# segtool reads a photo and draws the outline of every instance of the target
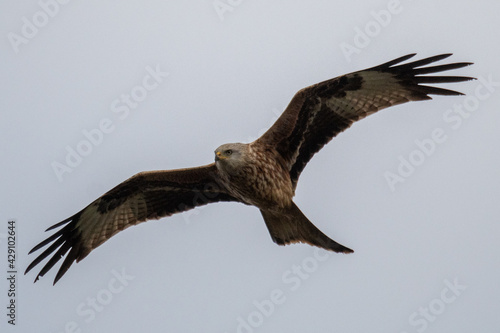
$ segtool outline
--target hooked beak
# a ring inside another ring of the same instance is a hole
[[[218,161],[225,158],[220,151],[217,151],[215,154],[215,161]]]

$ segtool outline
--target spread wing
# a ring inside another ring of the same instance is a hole
[[[54,266],[63,256],[67,254],[54,280],[54,285],[65,273],[74,261],[78,262],[84,258],[94,249],[119,232],[133,225],[152,219],[157,219],[210,203],[222,201],[238,201],[225,191],[225,187],[221,184],[216,167],[213,163],[209,165],[195,168],[163,171],[142,172],[125,181],[103,195],[78,213],[51,227],[46,231],[61,228],[51,236],[33,248],[30,253],[50,244],[48,248],[37,257],[27,268],[25,274],[47,257],[52,256],[36,277],[35,282]]]
[[[301,172],[314,154],[339,133],[350,127],[355,122],[384,108],[411,101],[430,100],[429,95],[463,95],[458,92],[441,88],[423,85],[427,83],[431,84],[467,81],[474,78],[458,76],[426,76],[422,75],[460,68],[472,64],[464,62],[435,66],[421,67],[448,57],[452,54],[443,54],[404,64],[396,65],[416,55],[410,54],[371,68],[337,77],[305,88],[297,92],[284,112],[271,128],[258,139],[256,143],[275,147],[288,164],[292,181],[295,187]]]

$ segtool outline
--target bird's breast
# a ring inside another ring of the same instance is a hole
[[[294,192],[289,173],[273,152],[253,150],[251,153],[252,158],[235,170],[230,174],[226,174],[228,186],[231,194],[246,203],[261,208],[282,208],[287,207],[291,204]]]

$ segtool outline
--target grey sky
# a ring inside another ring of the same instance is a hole
[[[0,70],[0,137],[3,160],[0,171],[0,254],[2,275],[7,275],[7,220],[17,219],[17,246],[16,327],[7,324],[7,279],[0,281],[1,332],[233,332],[492,332],[500,329],[499,206],[500,90],[498,1],[484,1],[479,5],[463,1],[279,1],[275,2],[234,0],[117,2],[42,0],[0,4],[1,55]],[[251,141],[271,125],[298,89],[329,78],[369,67],[415,51],[419,58],[450,52],[455,54],[445,61],[471,61],[476,65],[452,72],[457,75],[476,76],[481,80],[445,86],[466,93],[468,97],[447,97],[390,108],[360,122],[334,140],[312,159],[300,178],[295,201],[314,224],[332,238],[356,251],[350,255],[331,254],[305,245],[279,247],[273,243],[257,208],[231,203],[211,205],[187,213],[133,227],[112,238],[75,266],[53,287],[54,270],[34,285],[35,271],[26,276],[20,274],[34,257],[27,252],[48,235],[43,230],[80,210],[103,193],[139,171],[178,168],[211,163],[214,149],[224,142]],[[387,182],[388,175],[398,175],[403,181]]]

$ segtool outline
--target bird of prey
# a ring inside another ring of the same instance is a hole
[[[446,58],[452,54],[443,54],[408,63],[401,64],[416,54],[409,54],[377,66],[337,77],[304,88],[297,92],[283,113],[266,133],[253,142],[223,144],[215,150],[215,162],[204,166],[173,170],[141,172],[118,185],[72,216],[50,227],[47,231],[59,228],[54,234],[34,247],[30,253],[49,245],[27,268],[25,274],[47,257],[52,256],[38,274],[35,282],[52,268],[62,257],[66,256],[54,280],[54,285],[65,273],[74,261],[78,262],[86,257],[94,249],[122,230],[148,220],[161,218],[211,203],[224,201],[256,206],[260,211],[273,241],[278,244],[305,243],[335,252],[348,253],[353,251],[328,237],[310,222],[293,201],[298,179],[305,166],[316,153],[335,136],[350,127],[354,122],[385,108],[411,101],[429,100],[431,95],[463,95],[458,92],[424,84],[459,82],[475,79],[462,76],[441,76],[425,75],[459,68],[473,64],[464,62],[430,66],[425,66]]]

